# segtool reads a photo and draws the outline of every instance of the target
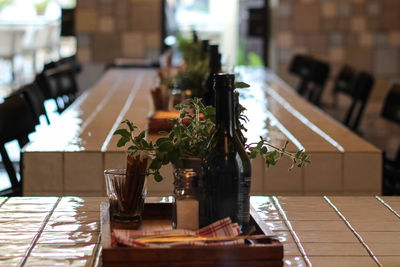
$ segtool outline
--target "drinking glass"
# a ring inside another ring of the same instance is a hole
[[[142,219],[142,215],[144,207],[144,202],[147,192],[147,188],[146,184],[147,180],[146,176],[146,172],[140,173],[136,173],[127,177],[126,173],[126,169],[110,169],[104,171],[107,194],[110,205],[110,217],[112,223],[117,223],[119,228],[136,228],[140,226]]]

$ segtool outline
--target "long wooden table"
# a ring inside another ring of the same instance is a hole
[[[324,113],[298,96],[296,92],[269,70],[248,68],[237,68],[238,79],[250,84],[252,88],[242,91],[240,101],[247,109],[247,115],[250,119],[246,135],[250,142],[258,140],[260,135],[270,138],[273,144],[280,146],[287,140],[292,141],[287,150],[305,149],[312,157],[312,165],[288,172],[289,160],[285,159],[272,168],[267,169],[261,157],[252,161],[252,194],[287,195],[364,195],[381,194],[382,160],[381,151],[344,127]],[[150,100],[150,90],[156,86],[156,69],[111,69],[105,73],[98,83],[88,90],[52,124],[38,131],[33,142],[25,147],[22,154],[24,195],[54,195],[105,196],[105,189],[103,173],[104,169],[123,167],[125,160],[125,151],[116,147],[118,138],[112,135],[122,120],[128,118],[142,129],[146,129],[148,113],[153,109]],[[161,170],[167,180],[157,183],[150,179],[148,185],[150,195],[167,195],[172,193],[172,166],[167,166]]]
[[[252,196],[250,202],[263,220],[264,226],[271,229],[284,244],[284,266],[319,266],[324,267],[335,266],[400,266],[400,197],[351,197],[335,196],[323,197],[319,196],[307,197],[301,196],[279,197]],[[100,203],[107,200],[101,197],[20,197],[4,198],[0,199],[0,266],[99,266],[101,251],[100,232]],[[152,201],[170,201],[170,197],[154,199]]]

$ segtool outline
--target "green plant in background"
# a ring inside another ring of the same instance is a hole
[[[182,54],[182,57],[185,62],[187,66],[196,65],[200,62],[204,61],[204,59],[202,59],[202,47],[200,42],[193,42],[193,41],[183,37],[182,35],[177,35],[178,47]]]
[[[260,56],[253,52],[249,52],[247,56],[248,61],[248,65],[255,67],[265,66],[264,65],[264,63]]]
[[[241,38],[239,41],[237,52],[237,65],[240,66],[246,65],[245,52],[244,46],[244,42]]]
[[[182,90],[190,89],[193,96],[202,96],[202,83],[208,71],[208,59],[203,57],[201,43],[199,42],[194,42],[179,35],[177,37],[178,43],[178,47],[182,54],[182,57],[185,63],[185,67],[174,76],[162,82],[168,88],[174,88]]]
[[[43,14],[45,10],[49,3],[53,1],[54,0],[41,0],[43,1],[39,1],[33,4],[38,14]]]
[[[13,0],[0,0],[0,11],[4,9],[6,7],[10,5],[15,1]]]
[[[244,40],[240,40],[237,52],[237,65],[246,65],[254,67],[265,66],[263,61],[261,57],[257,54],[254,52],[249,52],[246,56],[245,49],[245,42]]]
[[[202,83],[208,71],[207,64],[203,61],[196,64],[189,65],[181,71],[173,78],[173,82],[176,88],[179,89],[184,90],[188,89],[192,90],[192,95],[199,97],[202,95],[203,90]]]
[[[215,128],[215,109],[210,106],[204,106],[200,98],[193,98],[188,105],[177,105],[176,108],[179,112],[179,118],[175,118],[171,120],[172,128],[170,132],[160,132],[163,137],[157,139],[155,143],[146,141],[145,138],[145,131],[137,131],[139,135],[133,135],[138,127],[128,120],[121,122],[129,127],[126,129],[118,129],[113,134],[121,136],[117,144],[118,147],[122,147],[131,141],[131,145],[127,149],[133,153],[145,150],[152,151],[154,156],[149,168],[149,175],[153,175],[157,182],[164,180],[160,173],[160,168],[169,163],[175,164],[180,159],[184,157],[191,157],[202,158],[205,154],[207,147]],[[286,152],[288,142],[281,148],[276,147],[267,142],[263,137],[260,137],[260,141],[256,143],[246,144],[245,147],[249,154],[249,158],[254,158],[258,155],[264,157],[267,167],[274,166],[284,155],[292,159],[292,164],[289,169],[290,171],[294,166],[301,167],[311,163],[310,156],[301,150],[294,153]]]

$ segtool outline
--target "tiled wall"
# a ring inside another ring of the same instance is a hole
[[[121,57],[136,58],[157,58],[160,52],[161,20],[161,0],[77,0],[76,23],[76,27],[78,42],[78,58],[82,63],[97,62],[101,63],[110,62],[115,58]]]
[[[278,72],[287,81],[296,84],[296,80],[287,72],[290,60],[295,53],[308,53],[331,63],[331,75],[335,75],[343,63],[347,63],[361,70],[372,72],[376,80],[375,88],[371,96],[372,100],[380,100],[384,97],[391,82],[400,78],[400,0],[280,0],[276,13],[277,44]]]

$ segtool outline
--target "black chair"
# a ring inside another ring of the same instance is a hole
[[[79,74],[82,70],[82,66],[78,61],[75,55],[72,56],[63,58],[62,58],[55,62],[54,61],[55,65],[56,66],[58,67],[66,65],[70,67],[72,71],[76,74]]]
[[[356,70],[350,66],[348,65],[344,65],[340,70],[334,81],[333,94],[336,95],[339,93],[343,93],[350,96],[352,95],[352,88],[351,86],[356,76]]]
[[[42,91],[43,94],[46,100],[49,99],[55,99],[57,96],[57,91],[55,87],[51,87],[49,86],[47,80],[46,82],[45,72],[47,71],[54,70],[58,68],[62,68],[61,69],[69,67],[75,75],[74,79],[76,80],[76,75],[80,73],[82,71],[82,67],[81,65],[77,60],[75,55],[68,57],[60,59],[61,60],[49,62],[45,64],[42,72],[36,75],[35,80],[35,82]]]
[[[400,195],[400,146],[397,151],[395,159],[389,159],[384,156],[383,195]],[[400,84],[393,84],[390,89],[385,99],[381,114],[384,118],[389,120],[399,125],[400,125]]]
[[[350,91],[352,99],[352,103],[349,108],[346,115],[344,122],[345,125],[354,131],[357,131],[360,122],[367,103],[372,89],[374,84],[374,79],[371,74],[363,71],[358,73],[354,79],[351,85]]]
[[[320,101],[326,81],[329,75],[330,69],[329,64],[319,60],[315,59],[310,56],[302,55],[295,55],[289,67],[289,72],[299,77],[300,79],[300,83],[297,89],[298,93],[306,98],[311,102],[319,106]]]
[[[325,87],[326,82],[330,72],[330,67],[328,63],[318,60],[314,60],[313,69],[311,77],[312,85],[311,83],[311,88],[308,95],[308,100],[314,104],[319,106],[322,94]]]
[[[394,122],[398,124],[400,124],[400,84],[393,84],[386,97],[384,103],[381,115],[385,118]]]
[[[36,124],[40,124],[40,115],[44,115],[48,124],[50,124],[50,121],[47,115],[47,113],[44,104],[45,99],[41,90],[33,83],[26,85],[15,91],[7,97],[6,98],[6,99],[20,94],[24,96],[29,104],[32,112],[35,118],[35,122]]]
[[[17,173],[9,157],[5,148],[5,143],[15,140],[18,140],[19,146],[22,148],[25,144],[29,142],[28,134],[35,131],[35,118],[32,113],[30,106],[25,97],[21,94],[7,98],[4,102],[0,104],[0,151],[2,159],[4,165],[10,180],[12,188],[0,192],[0,195],[22,195],[22,176],[19,182],[17,178]]]
[[[40,87],[46,99],[55,99],[57,106],[57,111],[61,113],[70,105],[73,103],[79,90],[75,75],[75,71],[69,66],[65,64],[58,67],[49,69],[37,75],[35,80],[36,84]]]
[[[302,95],[307,91],[310,81],[311,83],[311,78],[313,67],[313,60],[311,57],[303,55],[295,55],[292,60],[289,67],[289,72],[297,76],[301,79],[298,87],[297,90],[300,95]]]

